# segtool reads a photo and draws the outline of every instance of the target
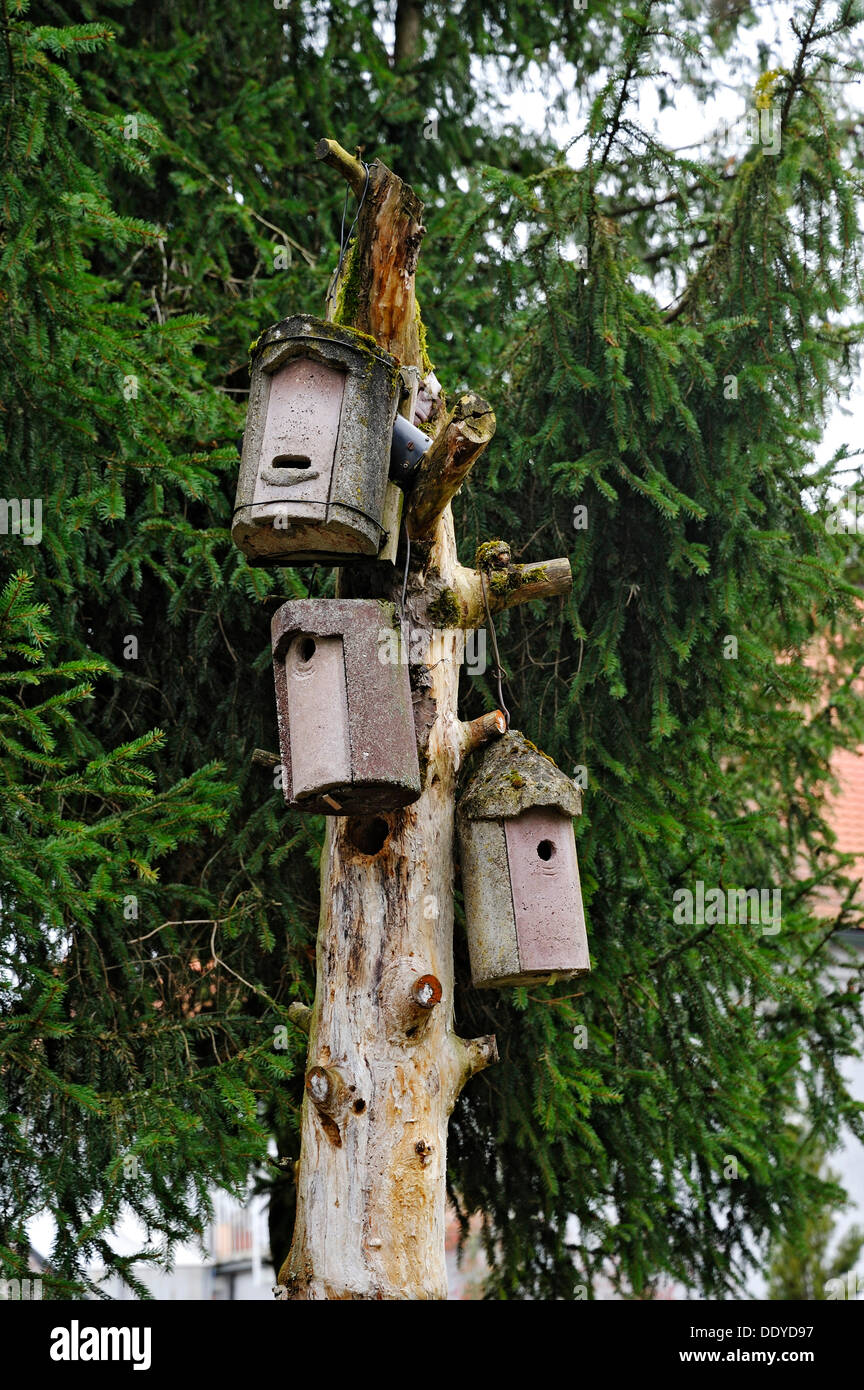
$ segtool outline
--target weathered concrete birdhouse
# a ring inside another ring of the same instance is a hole
[[[511,986],[588,973],[590,966],[572,819],[581,813],[581,791],[519,732],[512,731],[486,747],[457,807],[457,825],[460,839],[463,893],[473,984],[478,987]]]
[[[272,618],[274,672],[285,800],[297,809],[326,814],[356,815],[397,809],[419,798],[421,784],[407,660],[403,660],[402,634],[393,603],[374,600],[315,599],[290,601],[279,608]]]
[[[253,345],[250,394],[231,537],[252,564],[345,563],[378,555],[386,537],[384,517],[393,424],[402,386],[396,363],[366,335],[301,314],[270,327]]]

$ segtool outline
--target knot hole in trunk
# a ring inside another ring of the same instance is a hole
[[[346,836],[351,846],[361,854],[371,857],[377,855],[385,846],[390,836],[391,826],[382,815],[362,817],[350,817],[346,829]]]

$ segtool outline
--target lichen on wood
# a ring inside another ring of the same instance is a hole
[[[509,730],[501,739],[485,747],[479,756],[459,803],[459,815],[471,820],[495,820],[512,818],[533,807],[550,807],[570,816],[580,816],[582,808],[582,793],[575,783],[562,772],[553,761],[518,731]]]
[[[505,569],[509,567],[511,562],[511,552],[509,544],[505,541],[500,539],[494,539],[478,545],[475,556],[475,565],[477,569],[485,571]]]
[[[426,326],[423,321],[419,302],[415,300],[415,314],[418,336],[421,370],[423,378],[435,370],[428,353]]]
[[[567,594],[572,586],[572,574],[569,559],[563,557],[532,564],[505,563],[505,555],[510,556],[506,542],[496,541],[488,543],[477,552],[482,560],[482,568],[470,569],[461,565],[455,570],[453,586],[459,598],[462,627],[472,627],[484,624],[487,604],[492,613],[535,599],[546,599]]]
[[[444,586],[426,609],[428,618],[438,628],[457,627],[461,626],[461,609],[458,596],[453,589]]]

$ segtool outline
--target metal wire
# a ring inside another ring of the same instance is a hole
[[[340,230],[340,251],[338,263],[328,289],[325,302],[329,303],[333,296],[344,261],[348,246],[354,233],[369,185],[370,171],[369,165],[362,161],[366,176],[363,190],[354,219],[346,240],[345,233],[345,223],[350,189],[346,186],[345,200],[343,206]]]
[[[501,664],[496,633],[489,606],[484,573],[482,567],[479,571],[485,612],[493,650],[495,664],[491,669],[492,675],[496,678],[499,704],[499,708],[504,715],[508,731],[510,726],[510,713],[504,701],[502,687],[502,679],[507,675]]]

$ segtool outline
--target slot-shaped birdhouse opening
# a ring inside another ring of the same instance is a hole
[[[308,456],[280,454],[273,458],[271,462],[271,467],[282,469],[307,469],[311,467],[311,460]]]
[[[395,359],[357,331],[302,315],[287,319],[266,330],[252,351],[250,393],[232,531],[233,538],[251,564],[344,563],[378,557],[392,522],[387,507],[392,431],[402,387]]]
[[[296,808],[325,814],[362,817],[399,808],[419,798],[421,788],[418,755],[407,663],[400,659],[381,662],[382,641],[401,658],[401,631],[393,604],[374,600],[315,599],[290,601],[275,613],[272,625],[275,682],[285,800]],[[357,847],[360,852],[374,855],[382,846],[367,836]],[[370,827],[383,826],[385,839],[390,830],[386,821],[372,820]]]
[[[581,791],[550,760],[514,730],[484,749],[457,808],[465,915],[473,982],[477,987],[500,987],[582,975],[590,968],[572,818],[581,813]]]

